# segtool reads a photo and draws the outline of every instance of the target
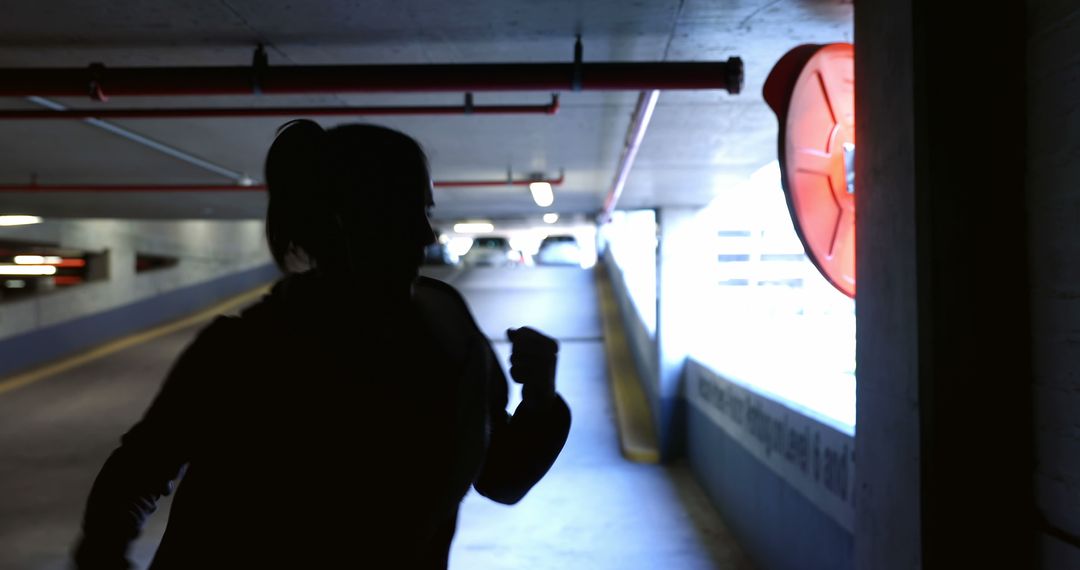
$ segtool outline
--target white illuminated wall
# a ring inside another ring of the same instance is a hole
[[[601,227],[600,236],[601,242],[609,249],[625,285],[627,294],[641,321],[650,336],[655,336],[657,315],[657,229],[656,214],[654,210],[613,211],[611,221]]]
[[[697,328],[691,356],[732,380],[740,382],[818,416],[822,416],[850,433],[855,429],[855,324],[854,301],[842,294],[824,279],[807,257],[793,227],[782,190],[778,165],[774,162],[757,171],[745,184],[719,189],[715,200],[698,214],[695,223],[710,262],[697,278],[708,282],[701,299],[700,318],[684,325]]]

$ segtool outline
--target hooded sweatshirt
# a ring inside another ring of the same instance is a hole
[[[445,568],[461,500],[470,486],[491,499],[508,504],[516,502],[548,471],[564,444],[570,425],[569,409],[561,398],[539,407],[525,401],[511,415],[506,411],[508,387],[503,371],[460,295],[446,283],[422,277],[415,282],[411,296],[395,299],[311,272],[284,277],[262,300],[235,317],[219,317],[202,330],[174,364],[153,403],[105,463],[92,488],[75,557],[77,568],[128,568],[127,550],[161,497],[177,488],[166,530],[151,569],[245,567]]]

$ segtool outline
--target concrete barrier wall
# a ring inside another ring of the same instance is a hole
[[[699,480],[748,554],[761,568],[801,570],[854,568],[854,438],[785,404],[766,397],[747,387],[729,380],[692,359],[687,363],[684,387],[687,401],[687,456]]]
[[[661,417],[659,409],[657,346],[655,339],[650,333],[639,314],[627,291],[627,287],[622,273],[609,250],[602,252],[601,260],[609,274],[618,307],[638,372],[653,413],[654,423]],[[657,422],[656,429],[660,434],[660,427]]]
[[[106,253],[109,278],[38,295],[27,299],[0,304],[0,375],[6,375],[184,315],[275,278],[277,273],[266,248],[261,221],[194,221],[60,220],[29,226],[0,228],[0,239],[34,242]],[[135,253],[175,257],[180,261],[173,267],[135,274]]]
[[[685,405],[684,426],[672,426],[685,434],[685,450],[695,475],[749,556],[763,570],[849,569],[854,567],[854,437],[744,385],[730,381],[702,364],[691,359],[686,363],[682,395]],[[608,253],[602,258],[607,267],[639,371],[654,411],[658,409],[656,340],[649,336],[628,297],[619,269]]]

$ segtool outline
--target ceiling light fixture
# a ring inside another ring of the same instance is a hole
[[[25,255],[16,255],[14,258],[14,263],[18,265],[55,265],[60,264],[64,261],[61,257],[57,256]]]
[[[491,233],[494,229],[494,225],[487,222],[464,222],[462,223],[458,223],[454,225],[454,231],[457,233]]]
[[[543,215],[543,221],[548,224],[553,224],[557,222],[560,216],[556,213],[547,213]]]
[[[54,266],[48,265],[0,265],[0,275],[40,276],[54,275],[58,269]]]
[[[0,226],[15,226],[37,224],[43,221],[42,217],[26,215],[0,215]]]
[[[529,187],[532,197],[536,204],[541,207],[548,207],[552,205],[554,198],[551,184],[547,182],[534,182],[529,184]]]

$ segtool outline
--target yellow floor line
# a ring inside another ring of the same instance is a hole
[[[605,269],[597,266],[596,281],[603,325],[605,350],[615,406],[622,454],[629,460],[642,463],[657,463],[659,459],[659,450],[650,408],[644,393],[615,300],[610,281]]]
[[[0,395],[20,388],[56,374],[87,363],[125,349],[209,320],[216,316],[249,303],[268,292],[270,284],[265,284],[249,291],[233,296],[193,314],[175,321],[171,322],[109,342],[73,356],[20,373],[0,381]]]

